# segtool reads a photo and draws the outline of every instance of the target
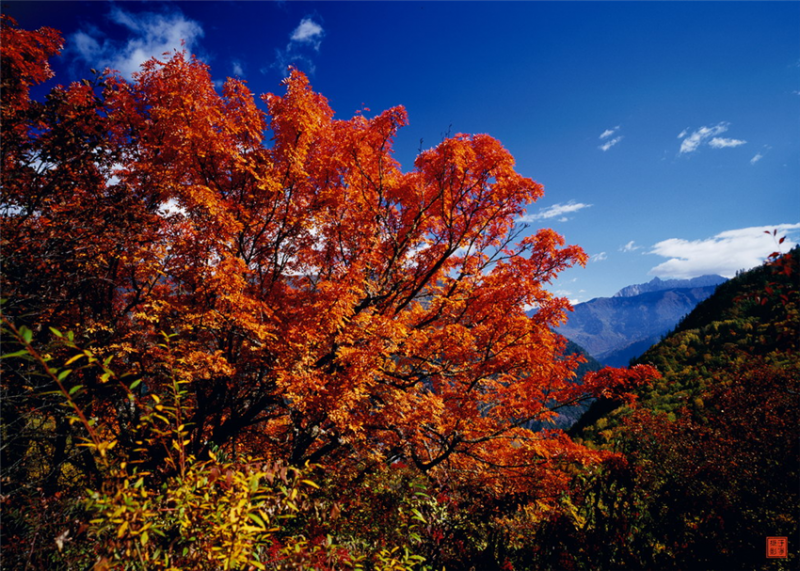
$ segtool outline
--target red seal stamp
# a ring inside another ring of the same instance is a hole
[[[788,558],[788,546],[787,537],[767,537],[767,558]]]

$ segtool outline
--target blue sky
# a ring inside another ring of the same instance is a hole
[[[54,66],[59,84],[90,75],[89,68],[111,67],[130,75],[145,58],[178,48],[183,38],[189,50],[209,64],[216,81],[234,75],[245,79],[254,93],[280,92],[288,64],[307,72],[315,89],[325,95],[340,118],[347,118],[366,106],[374,112],[404,104],[411,120],[396,141],[396,158],[409,170],[419,149],[433,146],[449,133],[488,133],[501,141],[515,156],[519,172],[545,185],[545,197],[530,207],[526,219],[532,227],[552,227],[592,256],[586,268],[566,271],[551,288],[577,302],[610,295],[628,284],[714,273],[728,276],[757,264],[776,247],[766,229],[787,236],[784,251],[800,240],[800,2],[133,2],[4,2],[3,9],[26,28],[52,26],[64,33],[67,48]]]

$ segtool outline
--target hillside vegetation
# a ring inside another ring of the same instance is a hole
[[[651,386],[637,389],[639,400],[635,406],[620,406],[609,399],[596,403],[575,431],[599,449],[623,452],[628,464],[604,471],[589,487],[581,486],[588,529],[612,533],[620,541],[610,546],[596,534],[597,545],[609,546],[599,558],[608,567],[705,569],[796,568],[797,554],[790,551],[789,560],[765,560],[765,537],[774,536],[797,537],[799,508],[797,483],[800,479],[797,443],[800,436],[800,379],[798,291],[798,248],[766,265],[741,274],[723,285],[686,317],[670,335],[642,355],[637,362],[655,365],[664,376]]]

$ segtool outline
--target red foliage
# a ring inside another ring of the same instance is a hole
[[[141,450],[136,433],[143,400],[167,393],[176,378],[187,387],[187,451],[203,459],[213,446],[233,455],[241,450],[297,464],[323,461],[346,473],[367,473],[380,464],[403,461],[443,485],[472,486],[491,496],[535,494],[552,504],[566,486],[565,465],[598,462],[604,455],[574,443],[561,431],[530,432],[525,423],[553,419],[556,410],[591,395],[632,400],[632,389],[654,377],[652,368],[608,369],[588,377],[583,387],[572,384],[576,359],[562,358],[564,340],[553,331],[570,305],[546,287],[564,269],[587,260],[585,253],[548,228],[531,233],[517,222],[527,206],[543,194],[542,186],[516,172],[512,155],[492,136],[458,134],[419,154],[412,170],[403,173],[392,155],[393,137],[408,120],[400,106],[371,117],[337,119],[326,101],[296,69],[285,81],[285,94],[263,96],[269,111],[261,112],[244,82],[229,79],[218,93],[206,65],[184,53],[146,63],[131,83],[108,72],[95,80],[54,89],[43,105],[29,101],[29,86],[50,76],[46,61],[61,45],[55,31],[26,32],[3,20],[3,117],[3,149],[2,282],[6,317],[37,330],[36,344],[46,344],[46,325],[77,332],[82,345],[120,364],[142,384],[134,396],[82,371],[80,405],[119,434],[119,450]],[[7,361],[15,404],[30,397],[26,371]],[[147,468],[163,470],[164,449],[153,445]],[[161,343],[163,332],[174,340],[170,348]],[[532,318],[524,312],[527,305],[539,308]]]

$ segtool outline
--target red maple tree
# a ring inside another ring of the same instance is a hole
[[[358,470],[402,460],[435,477],[479,483],[498,493],[535,486],[544,497],[555,495],[560,464],[599,460],[599,454],[576,444],[558,430],[533,432],[522,425],[555,417],[559,409],[591,394],[614,394],[650,377],[651,369],[607,371],[578,387],[573,381],[576,358],[563,356],[564,340],[554,333],[570,304],[545,289],[562,269],[587,261],[584,252],[548,228],[531,233],[518,221],[528,205],[542,195],[542,186],[516,172],[512,155],[491,136],[458,134],[419,154],[411,171],[403,172],[392,154],[394,137],[407,120],[404,108],[338,120],[326,101],[296,69],[285,81],[285,95],[264,95],[265,112],[242,81],[229,78],[218,92],[204,63],[181,52],[147,62],[130,83],[109,70],[92,80],[54,88],[43,103],[30,100],[29,87],[50,77],[47,61],[61,46],[53,30],[22,31],[8,18],[3,22],[2,271],[5,319],[36,331],[31,343],[47,346],[49,326],[76,332],[76,342],[128,372],[122,387],[90,368],[74,375],[83,389],[74,399],[109,427],[120,451],[143,453],[155,469],[169,451],[155,445],[143,451],[137,431],[146,403],[163,397],[176,378],[186,386],[186,447],[199,458],[212,448],[253,453],[301,465],[311,460]],[[75,427],[32,386],[30,371],[8,359],[4,377],[7,419],[22,418],[35,408],[53,417],[65,448]],[[168,347],[160,342],[162,333],[173,339]]]

